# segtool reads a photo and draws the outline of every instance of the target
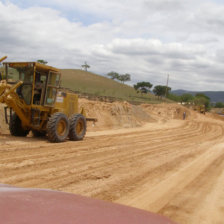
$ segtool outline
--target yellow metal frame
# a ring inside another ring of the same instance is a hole
[[[0,63],[6,59],[7,57],[8,56],[3,56],[5,57],[0,58]]]

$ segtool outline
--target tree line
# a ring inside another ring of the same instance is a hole
[[[216,102],[214,105],[215,108],[224,108],[224,103],[222,102]]]
[[[209,110],[211,106],[210,99],[209,97],[202,93],[197,93],[194,97],[192,94],[186,93],[179,96],[171,93],[171,87],[162,85],[156,85],[152,90],[153,85],[149,82],[142,81],[137,83],[133,85],[134,88],[137,92],[142,94],[146,94],[150,92],[154,93],[154,95],[158,96],[158,98],[166,97],[171,100],[182,103],[187,103],[197,105],[204,105],[207,111],[208,110]],[[131,76],[130,74],[126,74],[122,75],[116,72],[111,71],[107,74],[111,79],[120,81],[123,83],[131,80]],[[224,103],[216,103],[215,107],[223,107],[224,109]]]
[[[135,90],[139,93],[140,92],[141,94],[145,94],[151,92],[151,90],[152,86],[154,85],[149,82],[139,82],[133,86]],[[158,85],[154,87],[152,91],[155,95],[159,98],[165,97],[171,90],[171,88],[167,86],[159,85]]]
[[[134,89],[139,93],[143,94],[147,94],[147,93],[151,92],[151,89],[153,85],[149,82],[146,82],[142,81],[144,82],[139,82],[133,85]],[[106,74],[113,80],[117,80],[124,84],[124,82],[131,81],[131,75],[126,73],[127,74],[120,74],[116,72],[112,71]],[[168,94],[171,90],[171,88],[167,86],[158,85],[154,87],[152,91],[158,98],[162,98],[164,96],[168,95]]]
[[[210,99],[209,97],[202,93],[198,93],[193,96],[192,94],[186,93],[182,94],[181,96],[170,93],[168,94],[168,98],[174,101],[179,102],[186,104],[203,105],[205,106],[206,110],[209,110],[211,106]]]
[[[174,101],[180,102],[183,103],[187,103],[197,105],[205,105],[206,110],[208,110],[212,108],[224,108],[224,103],[222,102],[211,103],[211,101],[209,97],[202,93],[197,93],[194,97],[192,94],[186,93],[183,94],[179,96],[174,94],[169,93],[168,98]]]

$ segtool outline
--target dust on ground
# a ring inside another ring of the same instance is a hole
[[[223,223],[224,215],[224,126],[223,120],[214,114],[202,115],[176,104],[143,105],[135,106],[125,102],[106,103],[82,99],[79,107],[85,107],[88,117],[94,117],[99,120],[94,127],[90,121],[85,141],[75,142],[68,141],[58,144],[50,143],[44,138],[18,138],[5,134],[0,136],[0,182],[17,186],[25,187],[46,188],[74,193],[113,202],[127,205],[155,212],[164,215],[181,224],[199,224]],[[1,119],[1,132],[6,131]],[[183,120],[183,112],[186,112],[186,119]]]

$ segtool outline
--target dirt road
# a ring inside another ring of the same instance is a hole
[[[162,214],[181,224],[214,224],[223,223],[224,215],[224,122],[200,115],[196,118],[192,117],[186,120],[171,119],[165,122],[146,123],[141,127],[105,130],[89,132],[83,142],[68,142],[57,144],[48,143],[47,139],[36,139],[31,137],[23,138],[15,138],[6,134],[0,136],[0,183],[4,183],[24,187],[48,188],[61,191],[70,192],[140,208]]]

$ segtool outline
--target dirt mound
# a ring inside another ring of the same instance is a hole
[[[112,102],[114,103],[96,101],[92,101],[85,99],[80,99],[80,107],[84,107],[86,111],[88,117],[94,117],[98,119],[96,126],[94,129],[89,125],[88,130],[103,130],[111,128],[123,128],[138,127],[144,125],[145,123],[152,122],[164,123],[170,120],[177,119],[182,121],[184,112],[186,113],[185,119],[189,120],[197,118],[200,114],[185,107],[181,105],[177,104],[144,104],[136,106],[128,103],[129,102]]]
[[[96,118],[98,119],[98,123],[94,124],[92,122],[88,122],[88,131],[122,128],[140,127],[146,123],[151,122],[156,122],[163,123],[169,120],[174,119],[183,119],[183,113],[186,112],[186,119],[190,119],[194,116],[194,117],[199,116],[195,112],[177,104],[144,104],[136,106],[131,104],[127,102],[111,102],[93,101],[85,99],[80,99],[79,102],[80,112],[82,107],[85,108],[86,113],[87,117]],[[8,133],[8,125],[5,124],[4,115],[4,106],[0,104],[0,133]]]
[[[224,121],[224,116],[216,113],[217,112],[212,111],[211,113],[207,114],[207,117],[209,117],[213,119]]]
[[[146,113],[150,114],[153,119],[159,122],[165,122],[172,119],[183,119],[183,115],[185,111],[186,114],[186,119],[192,119],[193,116],[197,116],[197,114],[195,112],[188,109],[183,106],[176,104],[143,104],[141,106]]]
[[[96,125],[95,130],[100,130],[112,128],[125,128],[142,126],[144,123],[148,122],[152,122],[156,121],[152,118],[151,118],[150,114],[145,111],[139,106],[132,105],[127,102],[112,102],[114,103],[95,101],[90,101],[86,99],[80,99],[80,108],[84,107],[88,118],[89,117],[93,117],[98,119],[98,121]],[[91,127],[89,124],[88,128],[91,129]]]

